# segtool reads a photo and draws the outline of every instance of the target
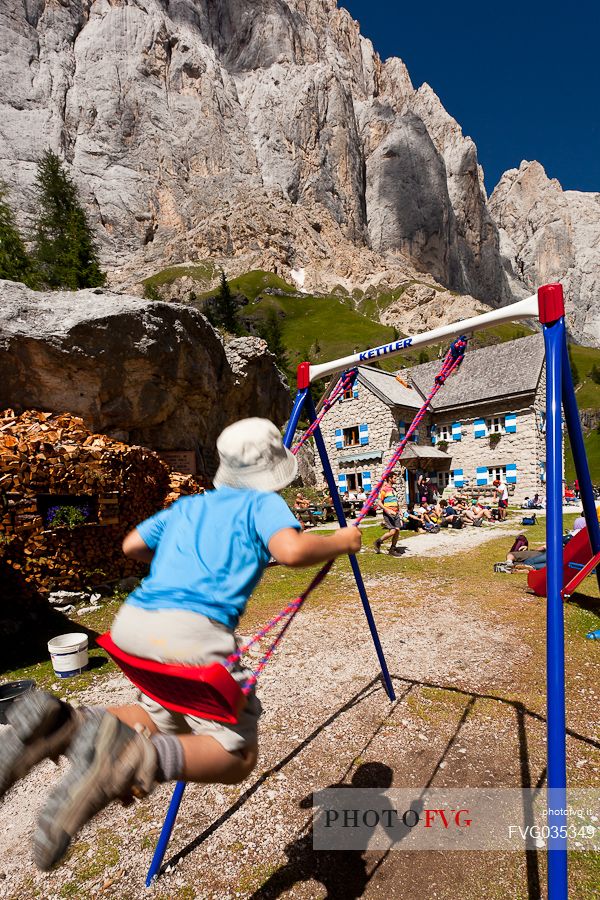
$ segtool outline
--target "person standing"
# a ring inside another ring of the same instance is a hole
[[[437,502],[439,494],[438,493],[437,484],[434,484],[429,476],[424,477],[423,490],[423,495],[426,496],[426,502],[430,505],[435,505]]]
[[[392,555],[396,555],[396,546],[402,522],[400,514],[400,505],[398,496],[396,490],[396,477],[392,472],[385,480],[377,498],[377,507],[383,511],[383,527],[388,529],[382,537],[375,540],[374,545],[376,553],[380,553],[382,544],[390,538],[391,544],[388,554]]]
[[[498,513],[499,521],[503,521],[506,519],[508,504],[508,488],[505,482],[499,479],[495,479],[493,482],[495,496],[498,498]]]

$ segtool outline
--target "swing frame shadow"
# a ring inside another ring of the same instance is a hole
[[[546,461],[547,515],[546,521],[547,571],[547,718],[547,781],[558,807],[548,810],[548,824],[556,826],[558,835],[566,824],[566,730],[562,569],[562,409],[570,439],[592,553],[600,553],[600,524],[597,517],[592,485],[567,352],[564,298],[561,284],[548,284],[539,288],[536,294],[509,306],[324,364],[312,365],[307,360],[298,366],[298,390],[284,437],[284,444],[290,448],[301,415],[305,411],[310,422],[315,422],[317,415],[310,385],[314,380],[358,364],[368,364],[384,356],[400,355],[407,350],[472,333],[500,323],[537,318],[541,322],[544,339],[546,364]],[[567,837],[550,838],[548,849],[548,900],[566,900],[568,895],[567,872]],[[185,788],[185,782],[177,782],[147,876],[146,885],[150,886],[163,869],[162,864]],[[350,555],[350,562],[379,662],[386,691],[393,702],[396,698],[357,559]],[[346,524],[341,501],[321,432],[317,425],[314,437],[339,523]],[[595,573],[600,587],[600,565]]]
[[[337,782],[342,785],[358,761],[369,749],[388,721],[415,688],[433,689],[464,698],[465,703],[454,729],[422,789],[431,787],[437,775],[442,771],[441,766],[456,743],[462,729],[478,701],[491,701],[513,710],[516,721],[516,734],[520,775],[520,787],[542,789],[548,775],[545,768],[534,784],[530,766],[527,732],[527,722],[547,723],[546,717],[530,709],[520,701],[496,694],[471,691],[449,684],[410,678],[393,673],[392,678],[399,691],[399,696],[383,716],[368,738],[345,767]],[[381,692],[383,686],[379,675],[367,683],[326,718],[284,756],[266,770],[213,822],[192,840],[168,859],[161,867],[158,874],[162,874],[178,864],[201,846],[239,811],[258,791],[267,781],[282,770],[305,750],[324,731],[338,719],[366,700]],[[528,900],[540,900],[541,888],[538,850],[525,850]],[[600,741],[571,729],[567,729],[568,736],[574,740],[600,750]],[[527,823],[530,810],[525,809],[525,818]],[[304,828],[297,835],[301,835],[308,829]],[[382,858],[376,868],[384,863]],[[369,878],[375,873],[375,869],[370,873]]]

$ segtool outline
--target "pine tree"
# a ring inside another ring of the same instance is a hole
[[[590,373],[591,380],[595,383],[600,385],[600,369],[595,362]]]
[[[206,304],[204,312],[210,323],[216,328],[222,328],[232,334],[239,334],[241,330],[238,314],[237,304],[233,296],[224,271],[221,269],[221,279],[219,289],[215,297]]]
[[[99,286],[105,283],[106,275],[101,271],[97,252],[92,233],[86,214],[79,200],[77,188],[66,172],[59,158],[51,150],[47,150],[39,161],[36,179],[38,192],[39,212],[36,233],[36,259],[41,276],[51,289],[64,288],[73,289]]]
[[[35,270],[15,223],[14,216],[5,199],[8,192],[5,184],[0,181],[0,279],[21,282],[31,287],[35,287],[36,281]]]
[[[159,290],[154,284],[150,283],[144,283],[143,297],[153,302],[158,302],[162,301],[162,297]]]
[[[286,373],[289,363],[283,338],[283,331],[280,319],[275,309],[271,307],[268,312],[266,317],[260,324],[258,328],[259,335],[267,344],[269,350],[275,356],[278,367]],[[303,359],[308,359],[308,355],[304,355]]]

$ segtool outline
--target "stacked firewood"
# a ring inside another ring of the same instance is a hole
[[[169,491],[165,499],[165,506],[168,506],[182,496],[196,494],[204,492],[204,488],[199,479],[192,475],[175,472],[171,472],[169,482]]]
[[[10,409],[0,414],[0,540],[9,545],[7,556],[11,566],[29,583],[44,591],[59,588],[76,589],[106,580],[137,573],[138,565],[125,559],[121,550],[122,537],[130,529],[163,506],[169,489],[169,469],[154,452],[142,447],[130,446],[105,436],[91,433],[80,418],[67,413],[57,414],[29,410],[18,416]],[[53,520],[58,509],[72,511],[74,506],[79,511],[69,524],[56,524]]]

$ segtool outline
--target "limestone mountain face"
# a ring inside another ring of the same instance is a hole
[[[349,14],[331,0],[5,0],[0,7],[0,177],[7,180],[22,227],[31,224],[34,206],[35,161],[46,146],[62,154],[85,200],[113,286],[139,289],[139,280],[173,263],[210,259],[234,275],[255,267],[288,275],[301,270],[306,289],[388,287],[425,272],[447,287],[495,305],[511,302],[523,289],[503,262],[497,224],[490,214],[475,147],[427,84],[415,91],[401,59],[382,62]]]
[[[88,428],[155,449],[195,449],[199,435],[210,475],[215,469],[214,449],[218,433],[228,424],[244,416],[261,415],[282,425],[289,415],[291,401],[287,386],[264,342],[258,338],[235,339],[225,346],[213,328],[196,309],[171,303],[155,303],[98,289],[70,292],[34,292],[22,285],[0,280],[0,408],[66,410],[83,418]]]
[[[381,61],[350,16],[332,0],[78,0],[7,0],[2,4],[0,72],[0,176],[9,181],[22,223],[31,222],[35,160],[46,145],[63,155],[83,193],[114,283],[131,283],[170,263],[198,257],[236,262],[241,257],[253,266],[306,269],[306,287],[329,287],[335,283],[392,282],[417,268],[454,287],[499,303],[505,296],[497,253],[484,256],[487,245],[498,241],[493,227],[482,233],[486,202],[471,141],[465,139],[430,90],[415,92],[400,60]],[[461,187],[459,169],[471,173]]]
[[[522,162],[520,168],[506,171],[490,198],[490,209],[500,230],[502,252],[507,273],[515,292],[530,293],[537,285],[560,280],[565,286],[571,334],[579,343],[600,346],[600,193],[563,191],[558,180],[548,178],[542,166],[536,162]]]
[[[431,330],[437,327],[475,316],[490,310],[483,303],[468,295],[453,295],[445,290],[441,290],[427,284],[413,283],[395,300],[386,307],[381,316],[381,320],[384,324],[394,326],[404,333],[415,334]]]

